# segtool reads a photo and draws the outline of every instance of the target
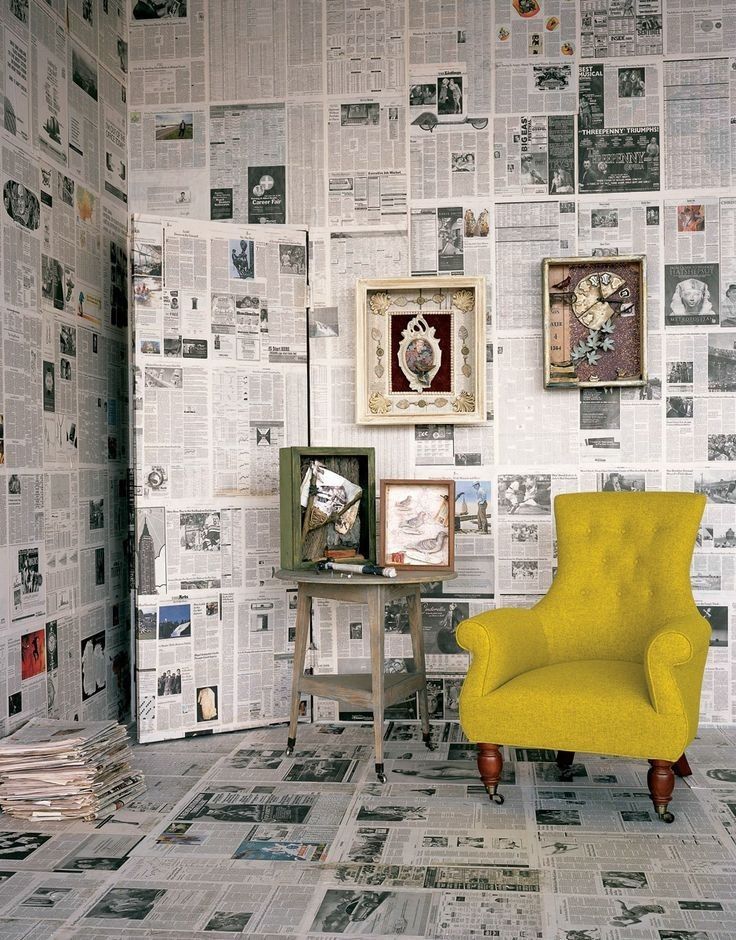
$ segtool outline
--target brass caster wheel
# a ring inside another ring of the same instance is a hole
[[[669,811],[659,812],[658,810],[658,818],[662,821],[669,824],[673,822],[675,818],[673,814]]]
[[[503,795],[495,793],[490,796],[493,802],[498,805],[503,805],[505,801]]]

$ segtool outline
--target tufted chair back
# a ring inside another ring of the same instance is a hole
[[[590,659],[642,661],[648,638],[658,626],[671,619],[692,613],[695,609],[690,582],[690,562],[706,497],[690,493],[660,492],[566,493],[555,498],[558,550],[558,571],[550,590],[535,608],[541,619],[548,642],[551,662]]]

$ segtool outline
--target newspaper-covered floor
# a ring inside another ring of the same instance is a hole
[[[0,815],[0,938],[158,938],[162,940],[246,936],[253,938],[377,937],[578,940],[724,940],[736,936],[736,730],[705,729],[688,752],[694,775],[676,785],[672,826],[655,820],[645,785],[646,763],[578,755],[571,783],[560,780],[552,752],[506,749],[502,807],[490,802],[478,782],[472,745],[463,740],[457,723],[433,724],[434,752],[424,749],[416,723],[386,724],[386,785],[377,784],[373,771],[370,725],[312,725],[300,727],[296,752],[285,758],[285,726],[134,747],[134,762],[146,775],[148,790],[127,807],[97,822],[35,825]]]

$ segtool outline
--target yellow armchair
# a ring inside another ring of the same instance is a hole
[[[659,818],[670,823],[674,817],[668,810],[675,777],[691,773],[684,752],[697,733],[701,686],[711,629],[694,604],[689,574],[693,548],[706,497],[682,492],[561,494],[555,501],[558,547],[558,572],[547,595],[531,609],[499,609],[468,619],[457,627],[457,642],[471,653],[471,664],[460,695],[460,722],[468,739],[479,744],[478,765],[482,781],[494,802],[504,802],[497,790],[502,768],[500,745],[556,750],[561,775],[569,774],[575,751],[649,759],[649,791]]]

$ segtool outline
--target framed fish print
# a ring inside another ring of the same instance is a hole
[[[452,569],[454,564],[454,519],[455,485],[453,480],[382,480],[380,492],[381,520],[381,564],[401,569]]]
[[[599,256],[579,258],[546,258],[542,263],[544,315],[544,383],[546,388],[573,388],[605,386],[646,386],[646,258],[642,256]]]
[[[443,277],[359,280],[356,289],[358,333],[356,423],[393,425],[427,423],[477,424],[486,420],[485,399],[485,279],[481,277]]]

